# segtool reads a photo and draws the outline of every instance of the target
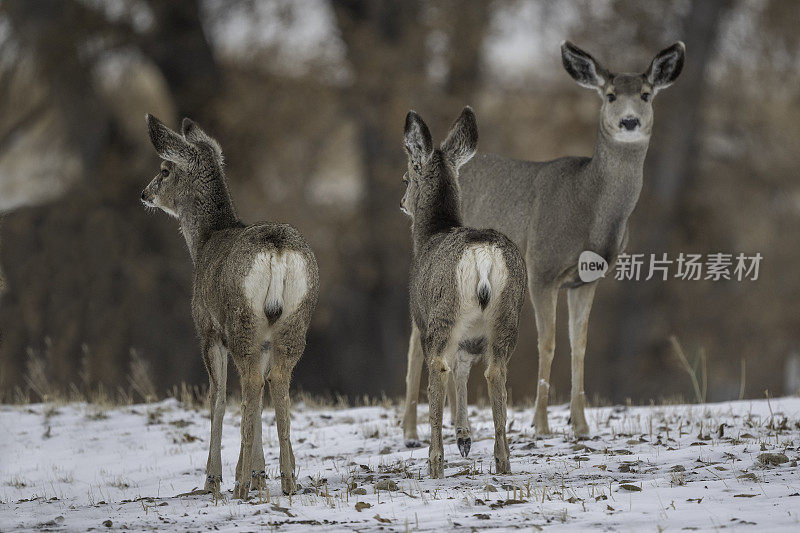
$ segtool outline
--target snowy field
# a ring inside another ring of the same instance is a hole
[[[277,438],[270,409],[263,412],[269,490],[245,503],[230,498],[239,443],[238,409],[228,408],[223,437],[223,497],[217,502],[209,495],[185,495],[203,485],[209,430],[208,412],[185,409],[175,400],[103,410],[86,404],[0,406],[0,530],[80,531],[116,529],[181,531],[185,530],[302,531],[307,529],[377,531],[504,529],[540,529],[629,531],[688,530],[800,531],[800,398],[695,405],[595,408],[587,413],[594,437],[576,442],[568,433],[567,406],[551,407],[551,427],[558,433],[548,439],[534,440],[531,426],[532,409],[509,411],[512,475],[493,475],[491,411],[471,407],[474,442],[469,460],[459,457],[451,425],[446,427],[446,480],[428,480],[426,472],[427,448],[404,448],[397,406],[338,409],[293,408],[292,434],[301,490],[290,498],[279,493]],[[420,438],[429,436],[427,424],[420,424]],[[420,421],[427,420],[425,405],[420,406]]]

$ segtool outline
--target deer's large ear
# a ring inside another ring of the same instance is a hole
[[[182,120],[181,132],[185,140],[191,144],[199,145],[210,150],[217,161],[221,164],[223,163],[223,157],[221,148],[218,142],[204,131],[200,127],[197,123],[187,117]]]
[[[663,50],[656,55],[645,74],[647,81],[652,85],[654,92],[667,87],[672,84],[681,72],[683,67],[685,54],[685,47],[684,43],[680,41]]]
[[[595,89],[601,92],[603,87],[610,79],[610,75],[607,70],[603,67],[589,54],[568,41],[562,41],[561,48],[562,62],[565,69],[576,82],[583,87]]]
[[[477,121],[474,113],[470,107],[466,106],[451,128],[446,138],[441,145],[441,149],[444,156],[457,170],[472,158],[477,148],[478,136]]]
[[[430,132],[427,126],[420,116],[412,110],[407,115],[405,123],[404,138],[404,145],[408,154],[409,159],[415,168],[419,169],[428,163],[433,151],[432,140]]]
[[[164,125],[160,120],[150,114],[146,114],[146,120],[151,142],[159,156],[163,159],[179,164],[186,162],[191,157],[192,151],[191,146],[178,134]]]

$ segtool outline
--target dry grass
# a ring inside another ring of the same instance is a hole
[[[85,344],[82,349],[81,368],[78,373],[80,383],[71,383],[65,388],[57,387],[51,377],[51,364],[49,356],[50,341],[46,338],[44,353],[31,348],[27,349],[26,371],[24,378],[24,386],[17,386],[12,390],[0,387],[0,403],[10,403],[20,405],[25,405],[36,402],[48,404],[63,404],[71,402],[85,403],[93,406],[94,410],[90,417],[102,418],[103,411],[116,406],[132,405],[136,396],[147,403],[158,401],[161,397],[157,394],[152,377],[150,365],[135,350],[131,350],[131,358],[128,377],[129,388],[118,387],[116,391],[109,390],[97,377],[91,374],[91,353]],[[190,406],[197,406],[199,397],[205,398],[205,391],[182,384],[179,390],[175,387],[162,397],[173,397]],[[4,383],[0,375],[0,384]]]
[[[128,380],[132,388],[142,399],[146,403],[158,400],[151,376],[151,369],[149,363],[143,359],[135,349],[131,348],[130,353],[131,358],[130,363]]]
[[[26,371],[24,378],[25,386],[4,387],[4,367],[0,363],[0,403],[24,405],[36,402],[62,404],[70,402],[85,403],[92,406],[92,412],[86,415],[95,418],[102,418],[108,409],[118,406],[127,406],[139,401],[150,403],[167,398],[176,398],[184,407],[197,411],[207,407],[207,385],[190,385],[184,382],[173,386],[162,394],[158,394],[153,380],[151,365],[133,348],[130,352],[129,372],[127,378],[128,388],[119,387],[115,390],[109,390],[98,377],[91,374],[91,354],[87,345],[82,346],[81,368],[78,373],[79,383],[71,383],[64,389],[57,388],[50,379],[49,339],[46,339],[43,353],[30,348],[27,352]],[[312,409],[344,409],[350,407],[373,406],[402,408],[403,398],[361,396],[352,399],[340,394],[315,394],[299,389],[291,395],[294,402]],[[707,357],[701,348],[691,362],[676,336],[670,339],[677,358],[689,377],[696,403],[705,403],[707,390]],[[530,408],[535,400],[533,396],[513,398],[509,391],[509,408],[518,410]],[[686,403],[686,398],[680,395],[657,398],[659,405],[676,405]],[[550,393],[551,405],[569,402],[569,398],[559,395],[554,386]],[[746,375],[745,362],[742,358],[739,399],[744,399]],[[474,406],[481,410],[489,406],[485,392],[479,391]],[[589,405],[596,407],[611,405],[609,400],[595,395]],[[235,389],[229,392],[228,404],[234,406],[239,405],[239,391]],[[265,408],[269,407],[269,394],[265,393]],[[425,395],[422,389],[420,402],[425,402]]]
[[[54,398],[55,394],[50,381],[47,370],[48,366],[45,356],[37,352],[30,347],[27,352],[25,381],[30,391],[37,395],[42,402],[46,402],[50,401]]]
[[[207,407],[208,385],[190,385],[184,382],[173,386],[162,395],[158,394],[153,380],[151,365],[134,349],[130,350],[129,372],[127,378],[128,388],[119,387],[111,391],[98,377],[92,374],[91,353],[87,345],[82,346],[81,369],[78,371],[79,383],[71,383],[64,389],[55,386],[50,378],[51,369],[47,349],[43,354],[29,347],[27,354],[25,387],[16,386],[13,390],[3,387],[4,367],[0,365],[0,402],[21,405],[36,403],[54,404],[85,403],[91,407],[86,411],[89,419],[104,419],[107,411],[115,407],[132,405],[136,401],[151,403],[167,398],[175,398],[186,408],[197,411]],[[353,406],[377,406],[388,407],[398,405],[398,401],[383,395],[379,397],[361,396],[352,401],[342,394],[327,395],[313,394],[301,390],[293,394],[294,401],[314,409],[343,409]],[[238,405],[240,401],[238,390],[232,390],[228,398],[228,405]],[[269,405],[269,394],[265,394],[265,406]],[[50,343],[46,339],[46,348]]]
[[[704,348],[699,350],[694,362],[690,363],[685,353],[676,336],[669,337],[675,353],[682,366],[689,376],[694,390],[695,398],[697,403],[705,403],[707,391],[707,360]]]

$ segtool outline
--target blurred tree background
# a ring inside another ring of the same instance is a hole
[[[28,353],[45,356],[52,383],[126,388],[132,348],[149,363],[160,392],[177,383],[203,384],[206,380],[189,312],[191,262],[174,220],[143,211],[139,193],[159,168],[146,134],[144,114],[149,111],[175,127],[182,116],[195,118],[222,143],[229,185],[241,218],[289,221],[305,234],[318,256],[323,291],[294,384],[315,393],[399,395],[403,389],[409,324],[406,287],[410,252],[409,222],[399,210],[405,161],[401,140],[404,115],[412,107],[423,115],[439,139],[464,104],[471,104],[478,115],[482,151],[540,161],[564,155],[592,155],[600,104],[596,95],[575,85],[561,67],[559,43],[568,37],[615,71],[643,71],[657,51],[679,39],[687,44],[687,64],[676,84],[656,97],[654,126],[641,200],[631,220],[630,253],[760,253],[764,256],[758,281],[605,281],[600,284],[589,328],[586,387],[589,398],[644,401],[692,393],[668,340],[674,333],[690,356],[706,353],[709,400],[737,398],[745,364],[745,396],[789,393],[800,345],[800,246],[796,243],[800,221],[800,33],[800,3],[778,0],[544,0],[406,1],[372,0],[4,0],[0,6],[0,390],[6,399],[24,382]],[[528,303],[508,382],[515,401],[535,395],[537,355],[533,313]],[[561,303],[553,378],[555,396],[569,387],[569,356],[565,302]]]

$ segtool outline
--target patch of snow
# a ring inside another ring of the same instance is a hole
[[[536,441],[531,427],[532,409],[509,409],[512,475],[494,475],[491,409],[469,407],[474,439],[469,459],[460,458],[452,425],[445,423],[445,480],[430,480],[426,470],[427,448],[404,448],[398,406],[337,409],[293,407],[292,436],[301,492],[290,498],[279,493],[277,436],[271,409],[262,414],[269,491],[244,502],[230,498],[239,445],[238,411],[230,408],[223,429],[223,498],[216,503],[210,495],[179,496],[203,486],[210,424],[206,410],[192,411],[174,400],[105,410],[87,404],[0,406],[0,531],[41,529],[60,530],[116,529],[147,530],[263,529],[301,532],[316,524],[330,531],[500,529],[549,527],[572,530],[736,529],[752,525],[764,531],[795,530],[800,526],[800,473],[796,465],[800,449],[800,397],[697,405],[592,408],[587,411],[593,437],[576,441],[569,432],[567,405],[550,407],[552,437]],[[419,427],[423,442],[430,433],[426,423]],[[422,405],[419,420],[428,419]]]

